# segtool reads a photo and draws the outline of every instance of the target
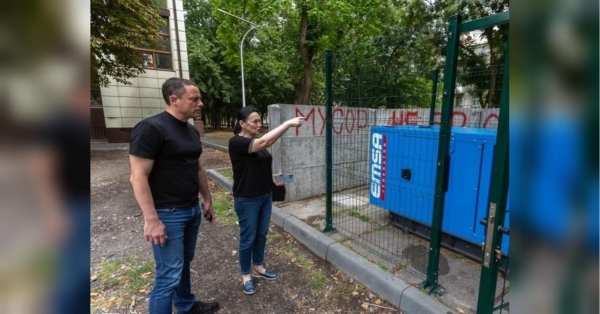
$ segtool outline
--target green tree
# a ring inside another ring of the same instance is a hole
[[[241,95],[240,42],[243,36],[250,28],[249,24],[219,12],[215,8],[220,8],[258,24],[259,28],[249,33],[244,42],[244,74],[246,98],[246,103],[257,108],[263,117],[266,112],[268,105],[276,103],[293,103],[294,75],[292,71],[295,50],[285,35],[288,28],[294,21],[290,0],[260,1],[246,1],[232,0],[230,1],[212,1],[214,8],[213,14],[218,20],[217,38],[223,45],[224,66],[236,69],[237,73],[234,95]],[[235,106],[236,110],[241,107],[241,100]]]
[[[483,107],[491,108],[499,106],[503,67],[504,63],[506,43],[508,39],[508,23],[499,26],[464,34],[460,39],[459,58],[457,83],[470,88],[472,93],[478,98]],[[506,11],[509,7],[509,0],[472,1],[468,0],[439,0],[434,2],[411,2],[405,7],[406,13],[404,20],[425,25],[434,33],[443,34],[447,29],[447,21],[451,16],[460,14],[463,22],[469,21]],[[440,41],[435,45],[444,53],[445,41]]]
[[[222,115],[229,116],[232,108],[227,108],[237,99],[234,94],[235,90],[232,77],[236,77],[236,70],[225,64],[223,55],[224,45],[218,41],[216,36],[217,22],[214,17],[212,5],[205,1],[199,0],[189,0],[184,2],[184,8],[187,14],[185,19],[190,73],[200,88],[205,106],[203,110],[204,123],[207,115],[215,129],[219,129],[221,125]]]
[[[163,22],[151,0],[91,0],[91,63],[92,87],[108,86],[110,77],[121,83],[128,84],[127,80],[144,72],[144,60],[141,54],[136,52],[135,47],[145,46],[158,48],[157,41],[160,37],[158,31]]]

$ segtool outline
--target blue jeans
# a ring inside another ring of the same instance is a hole
[[[251,264],[258,265],[263,265],[266,238],[269,231],[269,225],[272,208],[272,193],[250,197],[234,197],[234,207],[239,220],[240,232],[239,255],[239,261],[242,275],[250,274],[251,268]]]
[[[185,313],[189,311],[196,301],[195,295],[191,293],[190,272],[190,264],[194,256],[199,227],[201,223],[201,210],[199,204],[191,207],[163,208],[156,210],[159,218],[165,226],[167,238],[164,246],[152,245],[156,267],[156,277],[155,284],[150,297],[149,308],[150,314],[171,314],[173,305],[179,313]]]

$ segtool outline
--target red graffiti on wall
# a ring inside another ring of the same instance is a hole
[[[467,122],[467,117],[466,113],[459,111],[454,111],[452,114],[452,126],[456,126],[465,127]],[[462,122],[460,123],[455,123],[456,116],[462,117]],[[434,118],[434,125],[440,125],[439,119]],[[434,113],[434,117],[441,116],[441,112],[438,111]]]
[[[490,120],[495,119],[496,125],[498,122],[499,118],[498,114],[492,113],[488,115],[484,121],[483,126],[483,128],[487,128],[490,121]]]
[[[334,134],[356,134],[369,127],[370,114],[368,109],[335,107],[332,112],[332,127]],[[305,117],[306,122],[302,128],[296,127],[295,133],[298,137],[301,131],[316,136],[322,136],[325,134],[326,122],[324,107],[314,107],[306,112],[299,108],[295,108],[295,117],[301,116]],[[478,125],[468,125],[471,127],[476,127],[493,128],[497,122],[499,118],[497,113],[490,113],[484,118],[478,119],[479,116],[473,116],[474,112],[456,111],[452,112],[452,126],[465,127],[469,121],[469,116],[472,122]],[[428,112],[421,110],[396,109],[391,111],[388,121],[388,125],[392,126],[409,125],[416,125],[420,122],[427,123],[426,118]],[[434,124],[439,125],[441,111],[434,112]]]
[[[397,112],[395,109],[392,113],[392,115],[389,120],[388,124],[392,126],[405,125],[416,125],[418,121],[418,111],[407,111],[401,110],[399,114],[399,118],[397,120]]]
[[[332,113],[333,124],[332,127],[335,134],[351,134],[359,132],[363,129],[367,128],[369,124],[368,122],[369,116],[368,112],[364,109],[335,108]],[[317,108],[312,108],[306,113],[299,108],[295,108],[295,116],[298,117],[300,116],[305,117],[306,124],[310,124],[311,132],[313,136],[317,135],[321,136],[324,135],[326,124],[326,119],[321,107],[315,107]],[[300,131],[299,127],[296,127],[295,135],[299,137]],[[321,127],[320,130],[316,130],[319,123]],[[317,112],[319,119],[317,120]]]

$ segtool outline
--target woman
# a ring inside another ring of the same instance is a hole
[[[261,119],[256,109],[249,107],[244,107],[238,111],[236,124],[234,128],[235,136],[230,139],[228,148],[233,170],[234,183],[233,187],[234,207],[238,217],[240,229],[239,258],[244,294],[255,294],[255,287],[252,277],[274,280],[278,278],[278,273],[264,269],[263,261],[272,207],[272,191],[273,183],[280,185],[284,184],[274,180],[272,172],[272,156],[266,149],[273,145],[290,127],[297,127],[302,125],[304,118],[300,117],[291,119],[259,138],[255,138],[261,132]]]

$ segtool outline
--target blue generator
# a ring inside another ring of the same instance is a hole
[[[392,223],[405,230],[429,239],[433,213],[440,127],[432,126],[401,126],[399,127],[372,127],[370,132],[369,169],[369,187],[370,203],[389,210]],[[452,128],[449,153],[450,159],[448,188],[446,196],[442,229],[443,233],[442,241],[443,245],[480,261],[483,254],[481,248],[485,240],[485,226],[479,222],[487,216],[488,200],[494,148],[497,130],[468,128]],[[503,235],[501,250],[504,255],[508,255],[509,243],[508,235]],[[508,228],[509,217],[508,208],[504,226]]]

